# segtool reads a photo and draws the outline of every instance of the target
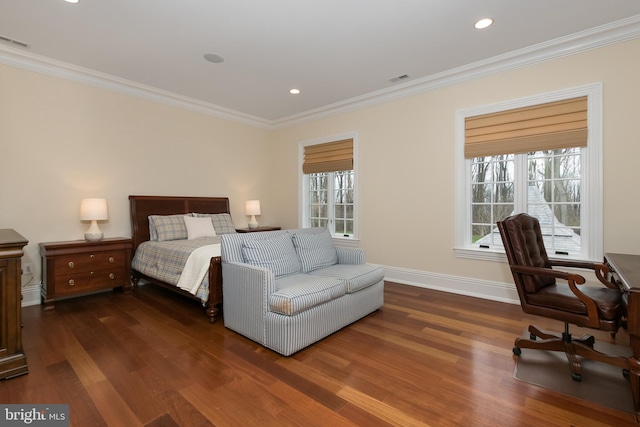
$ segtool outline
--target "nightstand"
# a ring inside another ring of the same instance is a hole
[[[80,295],[104,289],[115,288],[122,288],[125,292],[131,290],[130,263],[131,259],[132,243],[131,239],[125,238],[107,238],[102,240],[91,242],[83,240],[43,243],[39,243],[42,262],[42,283],[41,298],[45,310],[55,308],[55,301],[60,298]]]
[[[236,229],[236,232],[241,233],[261,232],[270,231],[274,231],[282,229],[280,228],[282,227],[266,226],[262,226],[264,227],[250,228],[244,228]]]

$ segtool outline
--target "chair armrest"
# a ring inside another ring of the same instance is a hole
[[[540,276],[553,277],[563,279],[568,281],[572,281],[577,284],[584,284],[586,280],[584,277],[578,274],[574,273],[565,272],[548,268],[535,267],[525,266],[511,265],[510,267],[512,271],[524,274]]]
[[[585,278],[578,274],[554,270],[550,268],[545,268],[511,265],[510,267],[513,272],[530,275],[552,277],[562,279],[566,281],[570,289],[579,300],[584,303],[587,309],[587,315],[589,319],[588,326],[596,328],[599,328],[600,318],[596,302],[591,298],[580,291],[576,285],[585,283]]]
[[[566,260],[551,260],[551,266],[555,266],[572,268],[593,270],[596,276],[600,282],[609,288],[616,289],[620,289],[607,278],[610,277],[610,269],[606,264],[602,263],[586,262]]]
[[[336,246],[336,249],[338,257],[338,264],[365,264],[366,262],[365,250],[361,248],[357,248]]]

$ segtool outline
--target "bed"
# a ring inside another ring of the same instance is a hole
[[[145,269],[136,257],[147,247],[155,243],[158,238],[155,228],[150,228],[149,217],[168,219],[172,216],[225,216],[216,214],[229,214],[229,199],[225,197],[193,197],[171,196],[147,196],[129,195],[133,247],[132,273],[133,292],[137,291],[138,285],[141,280],[163,287],[186,297],[200,302],[211,322],[215,322],[220,312],[222,301],[222,278],[221,263],[219,253],[209,259],[208,267],[204,266],[206,274],[203,270],[205,293],[200,287],[197,293],[177,286],[176,280],[166,278]],[[191,245],[198,240],[211,244],[216,242],[215,238],[210,239],[204,238],[183,243]],[[182,246],[181,241],[168,242]],[[236,232],[232,229],[227,232]],[[227,215],[231,226],[230,217]],[[134,265],[138,266],[137,270]]]

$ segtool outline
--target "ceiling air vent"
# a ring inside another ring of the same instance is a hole
[[[29,46],[27,43],[23,42],[13,39],[0,35],[0,42],[3,42],[11,44],[16,45],[23,48],[29,48]]]
[[[405,74],[389,79],[389,82],[394,83],[396,83],[406,79],[410,78],[410,76],[406,74]]]

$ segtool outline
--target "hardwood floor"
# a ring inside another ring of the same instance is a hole
[[[45,312],[38,306],[23,308],[23,338],[30,371],[27,375],[0,382],[0,402],[32,404],[69,403],[72,426],[364,426],[636,426],[633,416],[515,380],[513,376],[515,361],[511,351],[514,339],[530,322],[556,331],[562,325],[523,314],[519,306],[471,298],[387,282],[384,308],[290,357],[282,357],[225,328],[220,320],[213,325],[192,301],[180,299],[162,289],[148,285],[140,288],[138,296],[110,292],[58,302],[55,310]],[[620,333],[617,340],[625,340],[625,333]],[[596,338],[608,340],[607,333]]]

